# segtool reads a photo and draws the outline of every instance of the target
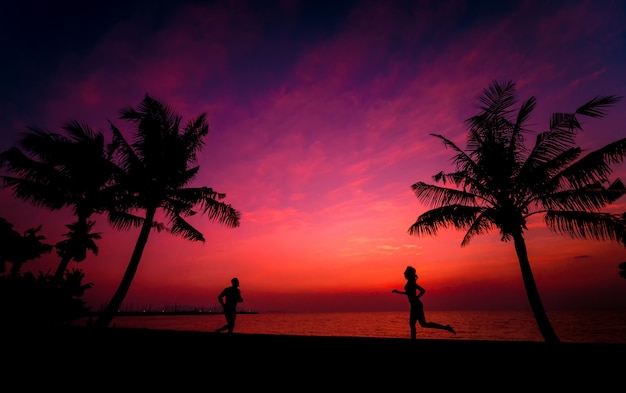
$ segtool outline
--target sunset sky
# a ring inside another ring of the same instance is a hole
[[[242,212],[240,228],[228,228],[199,216],[189,220],[205,234],[206,243],[188,241],[165,233],[152,233],[124,306],[132,309],[174,306],[215,307],[219,291],[238,276],[246,308],[262,311],[375,311],[407,309],[407,300],[390,292],[404,285],[403,270],[413,264],[427,293],[423,299],[428,310],[529,309],[513,244],[501,242],[497,232],[476,238],[466,247],[460,247],[463,233],[451,230],[426,238],[410,236],[406,230],[426,208],[417,201],[409,186],[418,181],[433,183],[432,176],[442,170],[452,170],[452,152],[430,133],[439,133],[465,147],[465,120],[476,113],[477,96],[494,80],[516,81],[520,100],[538,98],[532,122],[537,132],[546,130],[552,112],[570,112],[597,95],[626,95],[626,3],[619,1],[253,1],[203,1],[51,2],[24,1],[3,5],[0,20],[3,54],[0,97],[1,151],[16,144],[19,132],[32,125],[59,132],[64,122],[74,119],[110,136],[107,118],[130,136],[131,124],[118,119],[120,108],[137,105],[147,93],[172,107],[186,120],[205,112],[211,129],[199,159],[200,174],[193,186],[208,186],[227,195],[224,201]],[[526,238],[532,267],[546,310],[626,307],[626,281],[618,276],[618,263],[626,260],[626,247],[617,243],[575,240],[548,232],[539,216],[530,222]],[[84,298],[95,311],[105,306],[119,284],[138,235],[137,229],[126,232],[112,230],[104,217],[98,217],[95,230],[102,233],[98,255],[69,266],[84,269],[86,280],[95,283]],[[51,212],[24,204],[4,189],[0,191],[0,213],[21,232],[40,225],[48,243],[57,243],[73,219],[70,211]],[[578,145],[594,150],[626,135],[626,100],[621,100],[604,119],[584,119]],[[59,259],[54,253],[27,264],[26,269],[53,271]],[[626,200],[620,199],[609,211],[626,212]],[[613,175],[626,181],[626,166],[621,165]]]

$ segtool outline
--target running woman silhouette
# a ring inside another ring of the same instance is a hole
[[[423,304],[420,298],[425,294],[426,290],[416,282],[418,277],[415,268],[409,265],[404,272],[404,276],[407,281],[404,287],[404,291],[400,291],[396,289],[392,289],[392,293],[407,295],[410,305],[410,315],[409,322],[411,339],[416,340],[416,323],[419,322],[420,326],[424,328],[429,328],[446,330],[454,334],[456,334],[455,330],[449,325],[444,325],[433,322],[427,322],[425,317]]]

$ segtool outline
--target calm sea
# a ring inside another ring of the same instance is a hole
[[[255,314],[240,314],[237,317],[235,333],[320,336],[346,336],[392,338],[409,338],[408,312],[394,312],[344,312],[322,313],[293,313],[271,312]],[[426,311],[427,320],[444,324],[451,324],[458,334],[453,335],[446,331],[418,327],[418,338],[484,340],[543,341],[531,312],[513,311]],[[549,317],[556,332],[562,342],[616,343],[626,343],[626,310],[617,312],[608,311],[578,312],[549,312]],[[111,326],[121,327],[210,332],[225,324],[223,314],[202,314],[198,315],[119,317],[115,317]]]

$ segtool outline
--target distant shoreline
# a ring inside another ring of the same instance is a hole
[[[223,315],[223,312],[219,311],[204,311],[194,310],[192,311],[133,311],[119,312],[114,315],[117,316],[167,316],[190,315]],[[82,316],[86,317],[95,317],[100,316],[103,312],[88,312]],[[259,314],[259,311],[237,311],[237,314]]]

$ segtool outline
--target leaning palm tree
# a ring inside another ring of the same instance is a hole
[[[502,83],[494,81],[479,98],[479,114],[467,120],[468,132],[466,150],[462,150],[452,141],[439,134],[431,134],[454,151],[453,161],[457,170],[450,173],[441,172],[433,176],[434,182],[441,182],[442,187],[419,181],[411,186],[419,201],[432,208],[421,214],[408,230],[410,235],[436,235],[439,229],[452,227],[466,231],[460,246],[466,246],[474,236],[499,230],[502,242],[513,241],[519,263],[527,297],[541,334],[546,342],[560,342],[544,309],[532,271],[524,237],[528,217],[543,214],[545,224],[552,232],[569,235],[573,238],[619,241],[620,231],[614,215],[601,212],[602,208],[610,204],[625,194],[626,189],[620,180],[609,181],[611,165],[623,162],[626,152],[626,137],[583,155],[583,150],[575,144],[576,133],[582,130],[577,115],[599,118],[604,117],[607,108],[618,102],[621,98],[613,95],[594,98],[571,113],[556,113],[551,116],[549,130],[539,133],[532,148],[528,149],[525,144],[525,135],[530,132],[526,126],[537,100],[533,97],[524,102],[516,113],[513,107],[517,102],[515,84],[510,81]]]
[[[118,128],[111,123],[114,141],[117,147],[117,164],[124,170],[124,174],[116,179],[120,191],[118,201],[127,207],[127,215],[117,215],[113,226],[119,229],[127,229],[141,223],[139,235],[126,270],[116,291],[100,316],[94,323],[94,327],[107,327],[121,306],[134,278],[150,233],[154,229],[158,230],[167,229],[173,234],[192,241],[205,241],[203,234],[184,219],[200,212],[210,219],[230,227],[239,227],[240,213],[229,205],[219,201],[226,196],[208,187],[186,187],[195,179],[200,166],[190,166],[195,162],[209,130],[205,114],[201,114],[181,127],[181,117],[164,104],[146,95],[136,109],[131,107],[122,109],[120,119],[131,121],[136,127],[132,144],[127,141]],[[156,221],[157,212],[162,212],[169,221],[169,227]],[[142,212],[143,216],[136,214]]]
[[[60,282],[71,260],[79,262],[85,259],[86,251],[98,252],[92,239],[98,239],[99,234],[90,233],[93,224],[90,218],[94,213],[114,212],[114,193],[106,191],[112,186],[113,175],[120,170],[110,159],[114,151],[114,145],[106,144],[102,133],[93,131],[90,127],[71,120],[62,127],[63,133],[50,132],[37,127],[30,127],[22,133],[18,145],[0,153],[0,164],[13,174],[2,176],[5,187],[11,188],[14,196],[34,205],[54,210],[71,207],[77,219],[75,223],[67,225],[72,231],[64,235],[69,238],[56,244],[58,254],[61,258],[54,276]]]

